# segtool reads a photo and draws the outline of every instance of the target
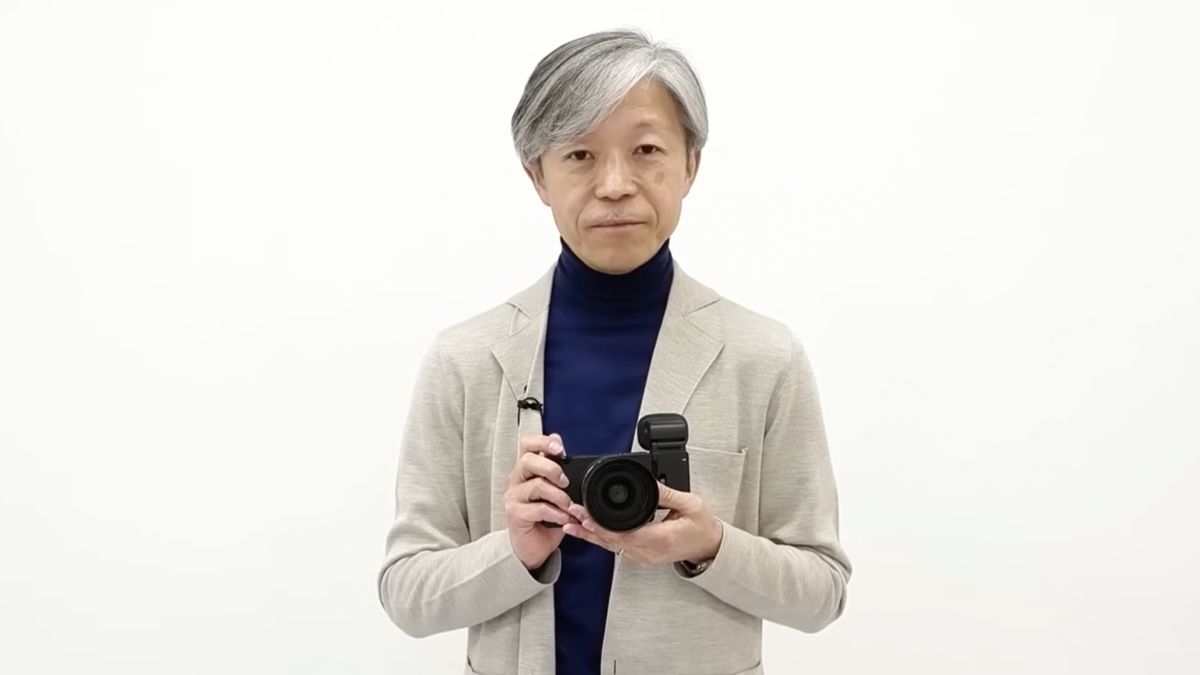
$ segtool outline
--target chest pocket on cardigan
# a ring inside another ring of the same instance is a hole
[[[688,445],[687,450],[689,457],[691,492],[702,498],[718,518],[729,522],[733,519],[742,480],[746,454],[745,448],[730,450],[711,449]]]

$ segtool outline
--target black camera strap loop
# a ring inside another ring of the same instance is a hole
[[[540,401],[533,397],[527,397],[517,401],[517,425],[520,426],[520,420],[521,410],[528,409],[536,411],[540,415],[544,416],[544,406]]]

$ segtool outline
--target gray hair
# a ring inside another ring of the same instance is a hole
[[[585,135],[605,119],[631,89],[647,76],[661,83],[671,94],[678,105],[689,153],[705,146],[708,129],[707,109],[702,87],[695,73],[682,53],[660,42],[652,42],[647,35],[637,29],[619,29],[593,33],[570,41],[556,48],[540,61],[529,78],[511,121],[514,144],[522,163],[527,166],[536,165],[545,150]]]

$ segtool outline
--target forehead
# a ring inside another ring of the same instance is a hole
[[[609,116],[596,128],[596,133],[639,131],[646,130],[682,134],[682,126],[677,105],[669,90],[654,80],[644,80],[630,90]]]

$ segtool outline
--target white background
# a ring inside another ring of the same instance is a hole
[[[437,330],[502,301],[553,265],[558,234],[515,159],[508,122],[533,65],[559,43],[597,29],[636,25],[684,50],[700,74],[710,102],[711,138],[671,248],[685,270],[732,299],[790,324],[806,345],[818,379],[842,505],[842,540],[855,565],[845,616],[816,636],[768,625],[763,642],[768,673],[1192,673],[1199,672],[1200,384],[1200,10],[1194,2],[859,2],[716,6],[636,2],[451,5],[371,2],[2,2],[0,25],[0,673],[457,674],[465,658],[465,630],[414,641],[389,624],[374,587],[391,510],[399,438],[419,357]]]

